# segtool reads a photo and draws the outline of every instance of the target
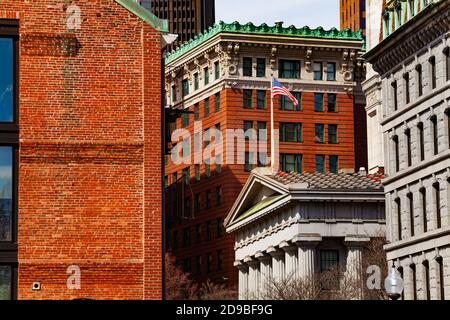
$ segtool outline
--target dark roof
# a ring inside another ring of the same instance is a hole
[[[289,173],[284,172],[280,172],[275,175],[269,176],[272,179],[287,186],[291,184],[305,183],[308,184],[308,189],[331,190],[347,190],[362,191],[371,190],[382,191],[383,187],[381,181],[382,176],[376,175],[363,175],[356,173],[351,174],[315,173],[303,173],[301,174],[293,172]]]

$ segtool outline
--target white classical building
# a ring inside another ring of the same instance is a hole
[[[256,168],[252,173],[225,221],[226,231],[235,235],[235,265],[239,271],[239,299],[261,298],[267,285],[284,277],[307,278],[311,279],[318,273],[337,265],[342,272],[349,272],[360,269],[363,249],[373,237],[384,236],[385,228],[384,197],[381,183],[363,172],[352,174],[284,173],[272,174],[269,168]]]
[[[366,63],[366,79],[362,84],[363,91],[366,96],[367,134],[368,168],[369,173],[378,173],[384,171],[384,143],[382,137],[382,128],[381,124],[382,118],[382,100],[381,79],[378,73],[374,71],[370,63]],[[383,5],[383,0],[366,0],[366,50],[368,51],[375,47],[380,42],[382,13]]]
[[[386,197],[387,235],[388,244],[385,248],[388,260],[395,263],[402,274],[405,282],[404,299],[411,300],[450,299],[450,0],[390,0],[385,3],[382,15],[382,41],[364,56],[380,76],[382,104],[377,106],[381,113],[381,125],[384,148],[386,178],[383,181]]]

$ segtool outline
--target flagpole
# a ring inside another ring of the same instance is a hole
[[[274,118],[274,111],[273,92],[273,73],[271,76],[271,104],[270,108],[271,126],[271,165],[272,173],[276,173],[275,170],[275,163],[276,159],[275,154],[275,137]]]

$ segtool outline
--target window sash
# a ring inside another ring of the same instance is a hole
[[[243,100],[244,108],[248,108],[251,109],[253,104],[253,91],[249,89],[244,89],[243,92]]]
[[[324,125],[322,124],[316,124],[315,127],[315,142],[318,143],[324,143]]]
[[[204,84],[207,85],[209,84],[209,69],[207,66],[204,70]]]
[[[327,81],[336,81],[336,64],[334,63],[328,63],[327,66]]]
[[[337,144],[338,142],[338,130],[337,125],[329,125],[328,128],[328,143],[333,144]]]
[[[337,99],[336,94],[328,94],[328,112],[336,112],[337,110]]]
[[[324,173],[325,171],[325,159],[323,155],[316,155],[316,172],[320,173]]]
[[[323,67],[321,62],[314,62],[313,65],[314,80],[323,80]]]
[[[204,111],[205,117],[209,116],[210,112],[210,100],[208,97],[206,100],[205,98],[204,105]]]
[[[266,109],[266,91],[264,90],[258,90],[257,93],[257,108],[260,109]]]
[[[315,93],[314,96],[314,111],[317,112],[323,112],[323,97],[324,97],[323,93]]]
[[[284,142],[302,142],[302,124],[300,123],[281,123],[281,141]]]
[[[189,93],[189,83],[187,79],[186,79],[182,81],[182,96],[184,97],[188,95]]]
[[[301,94],[300,92],[292,92],[293,96],[297,99],[299,103],[295,108],[291,100],[287,97],[283,96],[279,96],[279,108],[280,110],[291,111],[301,111],[302,107],[302,103]]]
[[[279,78],[292,79],[299,79],[300,77],[300,61],[286,60],[280,60],[279,63]]]
[[[266,60],[263,58],[258,58],[257,61],[257,77],[265,77],[266,75]]]
[[[219,62],[215,62],[215,80],[218,80],[220,77],[220,66]]]
[[[215,112],[219,112],[220,110],[220,92],[216,94],[215,95]]]
[[[248,77],[252,77],[252,67],[253,61],[252,63],[252,58],[243,57],[243,76]]]
[[[302,169],[303,163],[302,164],[303,158],[301,154],[281,154],[280,160],[280,164],[283,172],[295,172],[302,173],[303,167]]]
[[[330,172],[333,173],[337,174],[339,169],[339,160],[338,156],[333,155],[329,157],[329,160]]]

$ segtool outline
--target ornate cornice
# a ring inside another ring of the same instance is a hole
[[[237,22],[227,24],[221,21],[208,29],[208,30],[192,39],[179,47],[174,51],[170,53],[166,56],[166,63],[170,63],[191,50],[202,44],[216,35],[220,33],[230,33],[281,36],[308,38],[330,39],[337,40],[348,40],[363,41],[362,31],[356,32],[352,32],[349,28],[341,31],[335,28],[328,30],[326,30],[321,27],[315,29],[311,29],[306,26],[301,28],[297,28],[292,25],[284,29],[280,24],[271,27],[266,24],[261,24],[260,26],[256,26],[252,23],[248,23],[243,25]]]
[[[400,28],[370,51],[364,56],[368,62],[372,64],[374,70],[382,75],[389,73],[393,69],[402,64],[402,62],[415,54],[440,37],[449,32],[450,28],[450,2],[446,1],[439,5],[430,7],[430,10],[425,10],[420,13],[414,18]]]

